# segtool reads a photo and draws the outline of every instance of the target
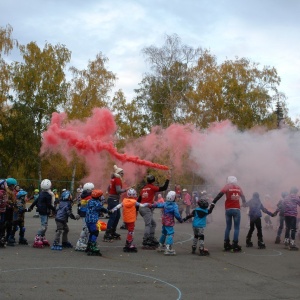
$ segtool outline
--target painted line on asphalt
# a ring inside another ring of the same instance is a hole
[[[131,272],[115,270],[107,269],[87,268],[67,267],[48,267],[44,268],[30,268],[16,269],[4,270],[0,270],[0,273],[20,272],[26,271],[49,270],[66,269],[77,270],[92,271],[113,272],[125,274],[138,276],[151,279],[157,281],[158,281],[175,289],[178,293],[176,300],[180,300],[182,295],[181,290],[177,287],[174,285],[170,283],[155,277],[147,275]]]

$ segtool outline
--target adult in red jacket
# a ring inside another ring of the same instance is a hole
[[[153,210],[148,207],[140,207],[139,210],[140,214],[143,218],[145,223],[145,227],[143,241],[143,247],[150,248],[158,246],[159,244],[155,237],[155,233],[156,223],[153,217]],[[169,183],[170,174],[168,175],[166,180],[163,186],[158,186],[153,184],[155,181],[155,177],[152,175],[147,175],[147,184],[141,189],[140,194],[138,201],[142,204],[148,203],[151,204],[154,202],[155,193],[167,190]]]
[[[240,226],[240,197],[244,205],[246,202],[245,197],[241,188],[237,183],[237,178],[234,176],[228,176],[227,180],[227,184],[223,187],[219,193],[214,199],[210,207],[211,211],[213,209],[217,201],[225,194],[226,196],[225,207],[226,225],[224,241],[224,250],[227,251],[232,249],[234,251],[241,251],[241,246],[238,245],[239,232]],[[233,245],[230,244],[230,233],[232,225],[232,220],[234,223],[234,228]]]
[[[111,177],[110,184],[108,188],[108,194],[107,205],[108,203],[107,209],[110,211],[119,204],[120,200],[121,194],[127,191],[127,189],[123,189],[122,177],[124,176],[124,171],[120,168],[115,165],[114,166],[114,172]],[[120,239],[120,234],[116,233],[116,229],[119,221],[120,219],[120,210],[117,210],[110,214],[109,219],[107,225],[107,229],[105,233],[103,241],[109,242],[113,240],[114,239]]]

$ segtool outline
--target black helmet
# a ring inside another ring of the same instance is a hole
[[[199,207],[204,209],[208,208],[209,204],[207,200],[202,198],[203,199],[201,199],[198,201]]]
[[[155,177],[154,176],[150,174],[150,175],[147,176],[147,183],[151,183],[155,182]]]

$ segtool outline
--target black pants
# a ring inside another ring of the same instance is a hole
[[[250,220],[250,228],[247,235],[247,238],[251,239],[253,233],[255,229],[255,226],[257,230],[257,234],[258,240],[262,240],[262,230],[261,219],[259,216],[259,218],[252,220]]]
[[[297,218],[293,216],[285,216],[285,226],[286,224],[285,238],[292,238],[290,239],[295,240],[296,230]]]

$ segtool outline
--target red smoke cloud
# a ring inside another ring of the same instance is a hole
[[[114,135],[117,129],[112,113],[107,109],[103,109],[95,108],[91,117],[86,122],[74,121],[67,121],[67,115],[64,113],[53,113],[51,122],[49,127],[43,134],[43,143],[41,153],[45,153],[46,151],[59,152],[69,159],[71,151],[75,150],[78,155],[86,157],[87,156],[100,153],[104,151],[108,152],[112,157],[123,163],[129,162],[146,167],[159,169],[162,170],[169,170],[167,166],[142,159],[137,156],[124,153],[124,154],[119,153],[114,146]]]

